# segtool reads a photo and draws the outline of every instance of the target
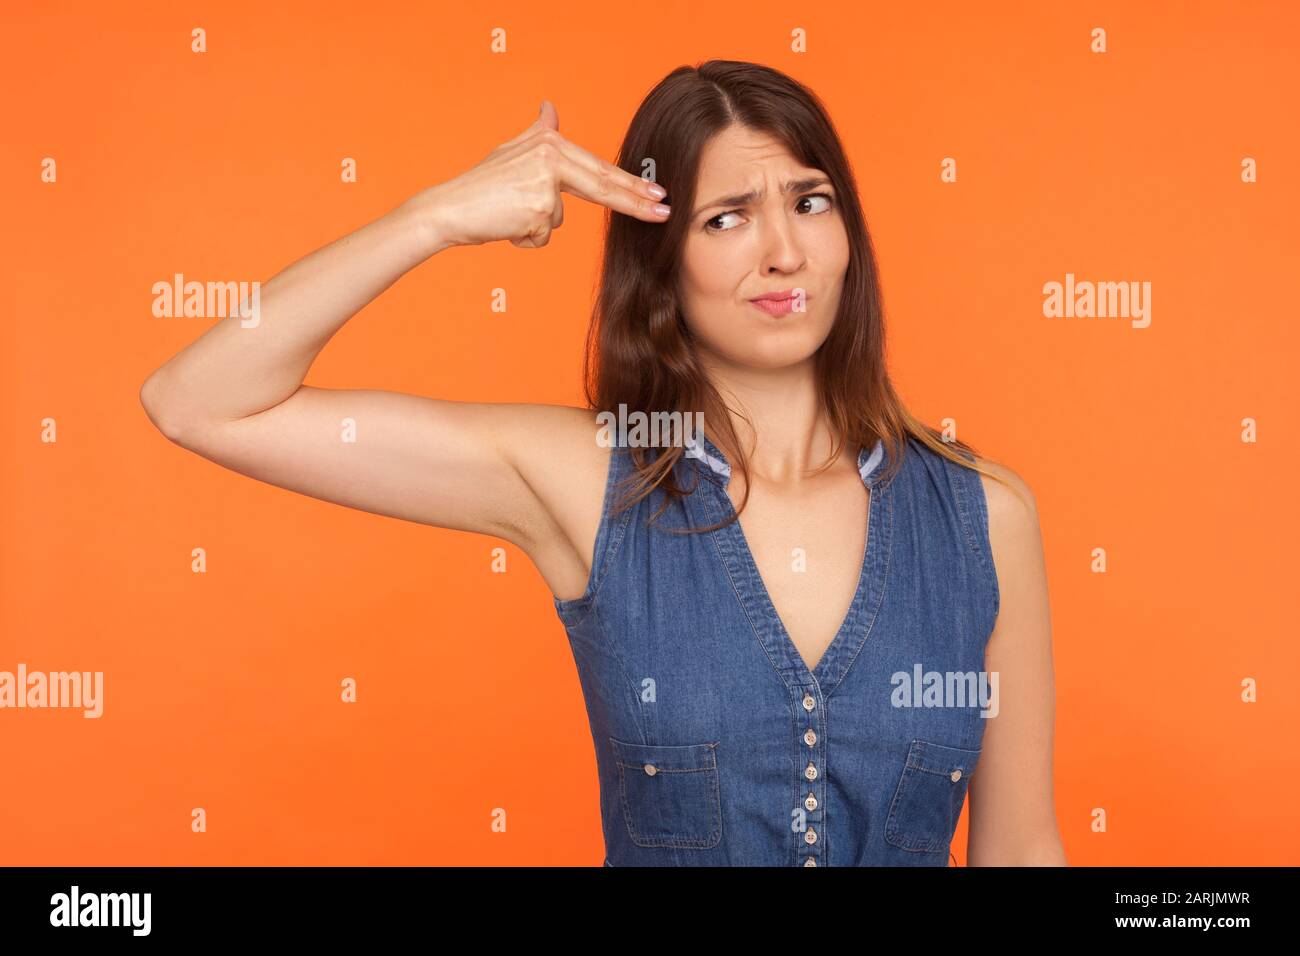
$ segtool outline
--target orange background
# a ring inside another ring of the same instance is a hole
[[[760,61],[789,72],[822,95],[845,141],[880,257],[888,313],[890,365],[906,401],[928,422],[956,418],[960,437],[1020,472],[1037,494],[1049,569],[1057,682],[1056,805],[1071,864],[1298,864],[1296,505],[1297,12],[1287,3],[730,5],[466,4],[153,2],[115,11],[99,4],[7,5],[0,42],[3,338],[0,349],[3,549],[0,553],[0,670],[104,670],[104,717],[87,721],[77,710],[0,710],[0,865],[447,864],[601,864],[595,753],[573,659],[544,582],[511,546],[508,574],[490,573],[493,539],[352,511],[238,476],[165,441],[142,412],[137,393],[146,376],[216,320],[151,316],[154,281],[259,280],[468,167],[532,121],[543,96],[556,103],[564,135],[610,160],[641,97],[673,67],[717,57]],[[580,353],[596,277],[601,210],[567,196],[565,225],[541,251],[501,244],[448,250],[408,274],[337,333],[306,377],[309,385],[393,389],[450,399],[580,404]],[[1044,318],[1042,285],[1077,279],[1152,282],[1152,321]],[[340,705],[339,682],[357,678],[359,703]],[[1109,53],[1090,53],[1090,30],[1107,29]],[[488,310],[494,287],[509,290],[508,314]],[[341,158],[357,158],[359,182],[340,182]],[[939,181],[942,158],[958,160],[958,183]],[[508,53],[489,52],[493,27],[508,31]],[[1242,418],[1258,420],[1258,444],[1240,441]],[[208,573],[190,571],[191,548],[207,549]],[[58,161],[58,183],[40,182],[43,157]],[[1092,548],[1107,549],[1108,573],[1090,571]],[[39,441],[44,417],[58,421],[58,443]],[[789,50],[791,29],[807,30],[808,53]],[[208,52],[190,52],[194,26],[207,29]],[[190,832],[193,807],[207,809],[207,833]],[[1240,701],[1244,677],[1258,681],[1258,703]],[[1258,183],[1240,182],[1246,156],[1258,161]],[[1089,828],[1095,807],[1107,810],[1107,833]],[[507,832],[491,832],[496,807],[507,811]],[[965,863],[965,816],[952,848]]]

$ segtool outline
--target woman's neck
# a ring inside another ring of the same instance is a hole
[[[710,379],[727,405],[743,414],[728,413],[747,459],[748,468],[754,477],[769,483],[785,484],[794,483],[825,462],[832,449],[833,437],[821,407],[813,358],[797,365],[776,369],[741,368],[705,362]],[[705,431],[730,459],[735,457],[736,449],[724,447],[717,438],[722,432],[705,420]]]

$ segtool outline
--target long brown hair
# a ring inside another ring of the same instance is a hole
[[[976,449],[921,422],[906,409],[890,382],[884,359],[885,328],[877,265],[850,165],[831,121],[815,93],[776,69],[746,61],[711,60],[696,67],[682,66],[669,73],[644,99],[631,122],[615,163],[624,170],[656,180],[669,194],[663,201],[682,211],[693,208],[700,158],[707,141],[734,123],[773,135],[805,166],[821,170],[831,181],[848,236],[850,255],[837,314],[827,338],[814,356],[820,403],[835,444],[823,469],[830,466],[846,445],[872,448],[879,438],[886,447],[888,462],[879,480],[886,481],[898,470],[907,436],[915,437],[941,456],[1000,481],[1004,480],[953,450],[953,445],[974,455]],[[690,216],[672,216],[663,225],[608,211],[600,282],[586,344],[584,379],[586,399],[591,409],[682,413],[702,411],[705,422],[721,423],[722,439],[746,479],[742,511],[749,495],[748,465],[727,408],[699,361],[675,291]],[[666,498],[653,517],[658,518],[670,502],[692,492],[677,483],[673,467],[685,450],[676,444],[649,454],[639,446],[630,449],[635,468],[616,510],[630,507],[662,485]]]

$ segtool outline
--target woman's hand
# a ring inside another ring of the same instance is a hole
[[[517,136],[498,147],[474,167],[455,178],[427,189],[410,200],[434,228],[441,246],[480,244],[506,238],[518,247],[535,248],[548,244],[551,231],[563,223],[562,193],[567,192],[647,222],[666,222],[668,207],[659,203],[666,193],[658,186],[599,158],[564,138],[558,131],[558,114],[549,100],[544,100],[537,120]]]

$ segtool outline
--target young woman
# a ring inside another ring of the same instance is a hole
[[[552,591],[575,657],[595,742],[607,865],[945,865],[968,787],[971,798],[968,856],[971,865],[1065,864],[1052,801],[1053,682],[1045,570],[1033,496],[1018,475],[913,419],[893,390],[885,367],[883,315],[876,266],[851,171],[831,122],[812,93],[782,73],[755,64],[716,61],[672,72],[642,102],[613,166],[565,139],[549,101],[533,124],[460,176],[422,191],[376,221],[290,265],[262,287],[258,323],[225,318],[151,375],[140,395],[149,417],[169,439],[229,469],[305,494],[372,512],[499,537],[528,553]],[[302,384],[314,359],[337,329],[403,274],[445,248],[505,239],[525,248],[544,246],[563,221],[563,192],[610,209],[601,284],[585,362],[589,408],[442,401],[386,391],[322,389]],[[701,413],[703,434],[685,427],[654,447],[610,428],[609,416]],[[341,419],[356,419],[360,442],[338,442]]]

